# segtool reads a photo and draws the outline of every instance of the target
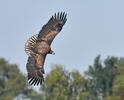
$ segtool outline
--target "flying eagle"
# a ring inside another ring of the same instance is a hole
[[[58,13],[60,12],[56,13],[55,14],[55,15],[51,17],[49,21],[43,26],[39,33],[40,34],[37,34],[28,39],[25,45],[25,51],[28,56],[28,60],[26,66],[28,74],[28,80],[31,85],[35,85],[38,84],[36,85],[42,84],[42,83],[44,80],[43,74],[45,73],[44,70],[44,65],[45,59],[47,54],[55,54],[54,51],[51,50],[51,46],[50,48],[52,42],[55,37],[62,29],[62,28],[66,22],[67,20],[67,14],[64,12]]]

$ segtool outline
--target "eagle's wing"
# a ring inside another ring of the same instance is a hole
[[[41,84],[42,84],[42,83],[44,80],[43,73],[44,75],[44,68],[43,67],[46,56],[47,55],[41,55],[38,54],[30,56],[28,58],[27,66],[26,64],[28,75],[28,79],[30,84],[33,85],[33,84],[35,85],[38,84],[36,85]]]
[[[50,46],[51,44],[51,43],[56,35],[60,32],[67,19],[66,16],[68,15],[64,13],[66,12],[64,12],[59,13],[58,11],[57,15],[55,12],[55,15],[51,17],[47,24],[44,25],[38,35],[38,40],[43,40],[47,41]]]

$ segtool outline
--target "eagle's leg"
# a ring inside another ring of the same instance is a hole
[[[50,49],[49,54],[51,54],[55,55],[55,52]]]

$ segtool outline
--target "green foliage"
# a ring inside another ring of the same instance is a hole
[[[0,61],[0,100],[12,100],[16,97],[20,95],[22,95],[24,97],[28,96],[28,93],[32,92],[32,89],[28,89],[28,86],[26,84],[26,78],[19,70],[17,65],[15,64],[10,64],[5,60],[1,58]]]
[[[86,73],[87,77],[88,75],[89,80],[90,94],[92,99],[95,100],[93,99],[97,97],[101,98],[101,97],[103,98],[107,96],[112,95],[112,90],[113,82],[115,78],[115,77],[117,74],[117,67],[118,59],[115,57],[109,57],[106,59],[105,60],[103,65],[100,59],[100,55],[99,55],[95,58],[93,66],[89,66],[89,70]]]
[[[107,57],[104,61],[101,61],[100,56],[99,54],[95,59],[93,65],[90,65],[88,71],[85,72],[85,76],[83,76],[80,72],[76,70],[69,72],[60,65],[56,65],[52,66],[52,70],[47,74],[46,75],[44,83],[40,88],[40,92],[37,92],[30,87],[27,83],[26,77],[21,73],[17,65],[15,64],[9,64],[6,60],[1,58],[0,61],[0,100],[14,100],[15,97],[16,99],[17,100],[64,100],[123,100],[124,98],[124,58],[111,57]]]
[[[87,83],[88,81],[85,79],[84,78],[78,71],[69,72],[66,70],[61,67],[63,66],[57,65],[52,69],[52,70],[46,77],[45,83],[41,89],[43,92],[44,100],[88,100],[89,96],[88,88]]]
[[[123,100],[124,98],[124,58],[120,58],[118,61],[117,67],[118,65],[116,72],[117,74],[115,79],[114,80],[112,90],[112,95],[110,96],[106,96],[104,100]]]
[[[124,64],[121,66],[120,67],[118,71],[118,75],[114,81],[113,91],[113,95],[116,96],[120,97],[121,98],[117,100],[123,100],[124,98]]]

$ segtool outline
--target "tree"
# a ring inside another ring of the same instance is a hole
[[[69,72],[63,68],[59,65],[55,65],[54,67],[48,75],[47,73],[45,80],[45,85],[44,83],[42,87],[41,85],[41,91],[38,93],[31,88],[30,87],[30,86],[26,84],[26,77],[21,73],[16,64],[9,64],[6,60],[1,58],[0,61],[0,100],[12,100],[15,98],[18,100],[23,99],[21,98],[28,100],[26,99],[35,100],[89,100],[88,84],[88,80],[85,79],[79,72],[75,70],[76,71]]]
[[[104,96],[111,96],[112,95],[112,91],[113,83],[117,75],[118,71],[118,63],[119,59],[116,57],[107,57],[107,59],[105,59],[104,64],[105,65],[104,70],[105,79],[104,82],[105,80],[104,90],[103,88]]]
[[[113,92],[113,97],[118,97],[119,99],[117,100],[124,100],[124,61],[123,63],[124,59],[122,59],[121,58],[120,62],[119,66],[120,65],[118,70],[118,74],[115,80],[114,79]],[[114,100],[114,99],[113,98],[113,100]]]
[[[99,54],[95,59],[93,65],[90,65],[88,71],[87,70],[84,77],[79,71],[75,70],[69,72],[64,68],[60,65],[53,65],[52,70],[46,75],[45,80],[43,84],[40,88],[40,89],[39,93],[32,89],[32,87],[27,84],[26,76],[22,74],[16,64],[12,64],[8,63],[9,62],[4,59],[0,58],[0,100],[14,100],[16,97],[16,100],[66,100],[123,100],[124,98],[124,58],[118,59],[120,58],[114,57],[108,57],[102,62],[100,58]]]
[[[34,91],[31,87],[30,89],[29,87],[26,83],[26,77],[22,74],[18,68],[19,67],[15,64],[9,64],[5,59],[1,58],[0,59],[0,100],[12,100],[17,97],[19,100],[19,97],[24,98],[29,98],[31,93],[35,92]]]
[[[63,67],[59,65],[55,65],[54,67],[49,74],[48,73],[45,79],[45,85],[44,83],[42,88],[41,86],[41,92],[42,90],[44,100],[89,100],[89,95],[87,83],[88,81],[77,71],[69,72],[66,70],[62,68]]]
[[[117,68],[118,58],[114,57],[108,57],[104,60],[104,64],[103,65],[100,59],[100,55],[99,55],[95,58],[94,63],[94,64],[89,66],[89,68],[87,72],[86,73],[87,76],[89,81],[90,92],[91,98],[92,100],[100,98],[103,98],[107,96],[111,96],[112,94],[112,90],[113,82],[117,74],[117,70],[116,72]]]

